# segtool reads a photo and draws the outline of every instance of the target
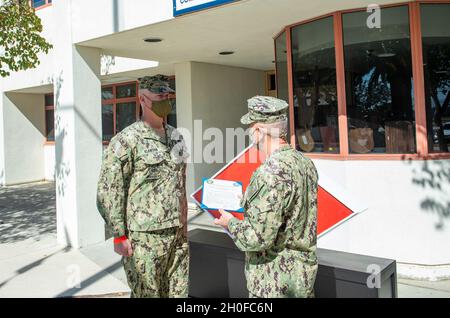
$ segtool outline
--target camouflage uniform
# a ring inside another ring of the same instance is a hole
[[[274,151],[254,173],[241,203],[246,212],[245,218],[242,222],[235,218],[230,221],[228,228],[238,248],[246,252],[246,275],[248,289],[252,297],[314,297],[313,289],[318,265],[316,255],[316,232],[318,175],[313,163],[289,145],[282,145],[278,150]],[[279,119],[271,118],[272,114],[279,118],[288,105],[284,102],[271,98],[262,100],[249,100],[250,113],[243,117],[243,122],[248,123],[255,122],[253,118],[260,116],[265,117],[258,122],[274,122]]]
[[[188,287],[188,254],[187,231],[187,202],[185,188],[186,157],[187,153],[182,136],[171,126],[165,124],[166,138],[160,136],[148,125],[141,120],[126,128],[112,139],[104,154],[97,192],[97,208],[115,237],[127,236],[133,246],[133,255],[122,259],[133,297],[187,297]]]

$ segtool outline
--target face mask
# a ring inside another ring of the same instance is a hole
[[[170,100],[168,99],[161,101],[153,101],[152,104],[152,111],[158,116],[162,118],[164,118],[168,116],[171,113],[172,109],[172,104]]]

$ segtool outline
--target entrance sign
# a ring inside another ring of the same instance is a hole
[[[209,8],[237,1],[239,0],[173,0],[174,6],[173,13],[174,17],[185,14],[203,10]]]
[[[321,173],[319,176],[318,200],[317,233],[319,237],[332,230],[348,220],[357,214],[366,210],[365,206],[360,204],[357,199],[353,198],[343,187]],[[254,147],[250,146],[214,175],[210,179],[225,180],[235,180],[241,182],[243,191],[247,188],[253,173],[262,163],[264,159],[263,155],[257,151]],[[214,218],[220,218],[220,214],[217,210],[205,208],[202,204],[202,186],[191,195],[195,203]],[[245,218],[245,210],[244,213],[235,212],[231,212],[235,217],[241,220]]]

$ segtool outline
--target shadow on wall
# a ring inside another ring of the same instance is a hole
[[[416,161],[408,160],[407,162],[412,168],[413,175],[412,182],[415,185],[423,189],[426,196],[421,201],[420,206],[423,211],[436,215],[437,219],[438,219],[435,226],[437,230],[444,230],[446,223],[450,217],[450,160],[430,160]]]
[[[53,183],[42,183],[38,184],[34,184],[11,187],[6,187],[0,188],[0,243],[2,244],[15,242],[31,238],[39,241],[41,236],[51,234],[56,234],[56,222],[55,189]]]
[[[73,111],[76,118],[81,120],[84,124],[86,129],[100,141],[102,141],[102,137],[80,111],[73,105],[61,105],[61,88],[64,81],[63,78],[63,71],[54,79],[55,91],[55,144],[57,145],[55,148],[55,169],[56,193],[58,198],[64,198],[68,184],[69,177],[72,172],[70,168],[70,162],[67,161],[64,147],[69,140],[65,140],[68,136],[68,130],[67,125],[61,117],[63,112],[68,111]],[[65,237],[69,238],[67,230],[65,227]],[[62,216],[62,224],[65,226],[64,216]]]

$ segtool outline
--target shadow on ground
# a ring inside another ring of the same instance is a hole
[[[38,183],[0,188],[0,241],[2,244],[7,243],[12,243],[31,238],[38,240],[41,235],[56,234],[56,210],[55,187],[54,183],[46,182]]]

